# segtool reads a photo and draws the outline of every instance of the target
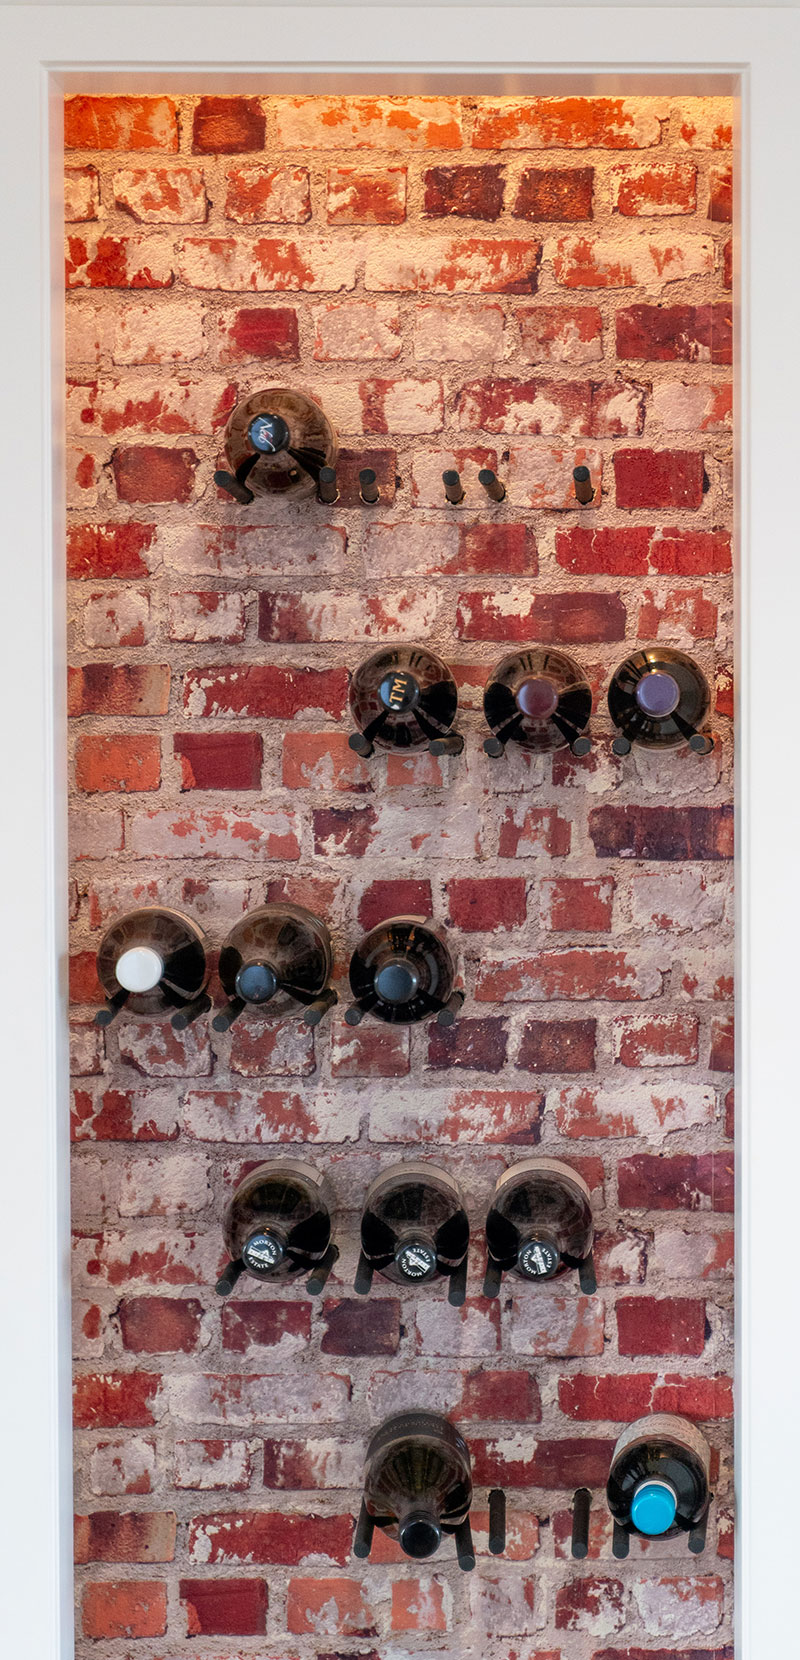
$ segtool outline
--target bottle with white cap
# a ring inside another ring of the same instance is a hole
[[[714,738],[700,729],[708,714],[710,699],[708,684],[698,664],[686,654],[675,648],[657,645],[634,652],[616,669],[609,686],[608,705],[611,718],[618,730],[611,747],[618,756],[628,754],[634,744],[651,749],[673,748],[686,744],[697,754],[708,754],[714,747]]]
[[[107,1027],[128,1002],[137,1013],[151,1014],[173,1009],[172,1025],[180,1030],[211,1006],[206,991],[209,975],[205,937],[195,923],[177,911],[160,907],[144,907],[122,915],[106,930],[97,952],[97,974],[106,996],[105,1006],[96,1014],[96,1024]]]
[[[672,1414],[651,1414],[632,1423],[619,1437],[613,1453],[605,1496],[613,1519],[613,1555],[620,1560],[628,1555],[631,1533],[648,1538],[666,1538],[686,1534],[690,1551],[697,1555],[704,1549],[710,1501],[710,1447],[700,1430],[690,1421]],[[573,1514],[572,1554],[579,1559],[587,1556],[590,1495],[586,1488],[576,1493]]]

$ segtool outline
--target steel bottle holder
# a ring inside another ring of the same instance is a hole
[[[572,1270],[577,1272],[582,1293],[592,1295],[597,1288],[593,1256],[594,1229],[589,1188],[577,1171],[557,1160],[535,1156],[510,1166],[498,1179],[486,1223],[488,1261],[483,1294],[494,1299],[499,1295],[503,1273],[513,1273],[528,1283],[551,1279]]]
[[[372,1183],[366,1195],[361,1224],[361,1248],[354,1288],[359,1295],[368,1295],[375,1271],[394,1283],[409,1286],[426,1284],[445,1276],[449,1281],[448,1300],[455,1307],[465,1302],[469,1237],[469,1223],[459,1185],[444,1168],[422,1161],[409,1161],[386,1170]]]
[[[227,423],[224,439],[226,457],[230,471],[219,470],[214,473],[214,482],[242,505],[250,505],[257,495],[289,494],[294,496],[312,494],[319,484],[320,470],[334,465],[338,454],[337,436],[332,424],[319,404],[307,394],[284,387],[273,387],[254,393],[235,407]]]
[[[366,658],[353,673],[350,688],[350,710],[358,730],[349,737],[349,745],[359,756],[370,757],[376,747],[405,751],[427,747],[432,754],[457,754],[463,750],[463,737],[452,730],[458,703],[456,683],[447,665],[426,646],[399,644],[385,647]]]
[[[277,1018],[301,1010],[306,1023],[315,1027],[338,999],[329,982],[333,966],[331,939],[326,925],[308,909],[282,902],[267,904],[241,918],[228,935],[219,958],[219,977],[229,1001],[226,1009],[216,1015],[211,1023],[216,1031],[226,1031],[246,1008],[261,1010]]]
[[[710,1490],[710,1447],[701,1432],[688,1420],[669,1414],[653,1414],[635,1421],[620,1435],[614,1450],[605,1496],[613,1519],[612,1553],[618,1560],[628,1556],[631,1535],[671,1538],[685,1533],[691,1554],[700,1554],[704,1548],[712,1494]],[[589,1489],[580,1488],[573,1497],[572,1556],[581,1560],[587,1556],[591,1497]]]
[[[569,746],[575,755],[585,755],[591,749],[591,740],[585,733],[593,707],[591,689],[579,665],[563,651],[532,647],[507,655],[494,667],[484,692],[484,714],[493,734],[484,740],[484,750],[492,757],[501,757],[508,743],[516,743],[526,750],[542,753]]]
[[[209,975],[205,937],[195,923],[177,911],[161,907],[144,907],[117,918],[103,936],[97,954],[97,974],[106,996],[105,1006],[96,1013],[95,1024],[107,1027],[128,1003],[137,1014],[152,1015],[172,1009],[172,1026],[177,1030],[183,1029],[212,1005],[206,991]]]
[[[714,747],[714,737],[699,730],[708,713],[710,701],[709,689],[702,671],[693,659],[675,648],[657,645],[633,653],[616,669],[608,691],[608,706],[612,721],[619,730],[611,749],[618,755],[628,754],[634,744],[651,749],[673,748],[688,743],[690,749],[700,754],[708,754]]]
[[[228,1296],[244,1272],[260,1281],[282,1284],[308,1273],[307,1289],[312,1296],[321,1293],[339,1254],[332,1241],[331,1198],[327,1180],[308,1164],[294,1159],[278,1159],[258,1165],[241,1180],[228,1204],[223,1221],[224,1242],[230,1259],[215,1288],[219,1295]]]
[[[435,1014],[438,1024],[452,1025],[464,1002],[464,992],[454,989],[455,967],[444,936],[429,919],[400,915],[380,923],[364,937],[351,958],[349,974],[353,1002],[345,1013],[346,1023],[355,1026],[368,1013],[385,1022],[395,1024],[413,1024]]]
[[[376,1527],[398,1542],[405,1555],[417,1561],[433,1557],[446,1533],[454,1537],[458,1563],[463,1572],[474,1569],[476,1561],[469,1518],[473,1497],[471,1461],[467,1442],[451,1422],[439,1414],[420,1410],[400,1413],[386,1420],[373,1436],[367,1449],[363,1497],[353,1543],[354,1556],[368,1559]],[[489,1549],[494,1556],[505,1550],[505,1494],[497,1488],[489,1493]]]

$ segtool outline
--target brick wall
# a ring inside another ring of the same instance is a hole
[[[465,1660],[703,1660],[731,1654],[731,533],[730,118],[726,99],[186,98],[69,99],[67,133],[73,983],[77,1620],[79,1656],[285,1660]],[[243,1018],[226,1037],[122,1017],[105,1037],[93,1027],[94,949],[104,924],[128,905],[159,900],[185,907],[218,941],[245,908],[284,893],[319,910],[332,925],[340,978],[359,931],[392,910],[427,910],[450,927],[467,975],[464,1017],[454,1029],[345,1028],[340,1011],[315,1033]],[[461,1577],[447,1549],[421,1572],[381,1541],[366,1568],[349,1556],[363,1448],[370,1426],[407,1399],[445,1408],[471,1438],[478,1483],[507,1482],[512,1513],[508,1557],[490,1559],[481,1518],[477,1573]],[[703,1558],[661,1542],[614,1563],[603,1505],[596,1504],[589,1561],[568,1559],[569,1504],[574,1484],[602,1486],[619,1426],[649,1408],[686,1412],[714,1442],[719,1500]],[[223,1204],[245,1165],[299,1138],[336,1184],[344,1256],[322,1302],[242,1282],[224,1308],[214,1294]],[[278,381],[317,393],[355,457],[368,452],[385,486],[380,508],[231,504],[211,483],[226,416],[239,395]],[[388,1286],[356,1306],[351,1289],[361,1197],[377,1169],[420,1147],[464,1179],[475,1235],[468,1304],[459,1314],[435,1292],[401,1298]],[[600,1292],[587,1301],[571,1281],[482,1301],[480,1223],[503,1163],[537,1147],[575,1161],[594,1189]],[[468,745],[460,759],[357,757],[347,747],[346,672],[376,641],[428,638],[456,669]],[[486,670],[514,640],[563,642],[587,666],[599,698],[590,759],[485,758],[480,700]],[[694,652],[715,687],[715,755],[613,758],[602,689],[631,644],[664,639]],[[574,464],[586,461],[603,493],[581,511],[569,493]],[[475,477],[486,461],[510,483],[507,503],[488,508]],[[439,477],[455,457],[467,484],[463,508],[445,507]]]

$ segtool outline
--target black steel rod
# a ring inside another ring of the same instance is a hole
[[[380,494],[375,471],[370,468],[364,468],[359,473],[360,494],[362,502],[368,505],[376,505],[380,499]]]
[[[489,1494],[489,1535],[488,1542],[490,1554],[499,1555],[504,1552],[506,1541],[506,1500],[505,1493],[500,1489],[492,1489]]]
[[[463,500],[465,494],[458,471],[453,469],[443,471],[442,477],[446,498],[451,505],[459,505]]]
[[[580,1560],[585,1559],[588,1553],[591,1500],[591,1491],[584,1487],[577,1490],[574,1496],[573,1505],[571,1551],[573,1558]]]
[[[485,468],[479,471],[479,481],[486,491],[490,499],[498,503],[502,502],[506,496],[506,488],[497,477],[493,470]]]

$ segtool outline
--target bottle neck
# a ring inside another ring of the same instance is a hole
[[[421,1502],[414,1500],[398,1515],[398,1535],[401,1548],[407,1556],[417,1560],[426,1559],[434,1554],[441,1540],[442,1532],[438,1510],[431,1501]]]
[[[237,973],[235,984],[236,994],[246,1002],[254,1004],[262,1004],[268,1002],[276,993],[279,983],[278,976],[272,965],[262,959],[253,958],[243,961]]]

